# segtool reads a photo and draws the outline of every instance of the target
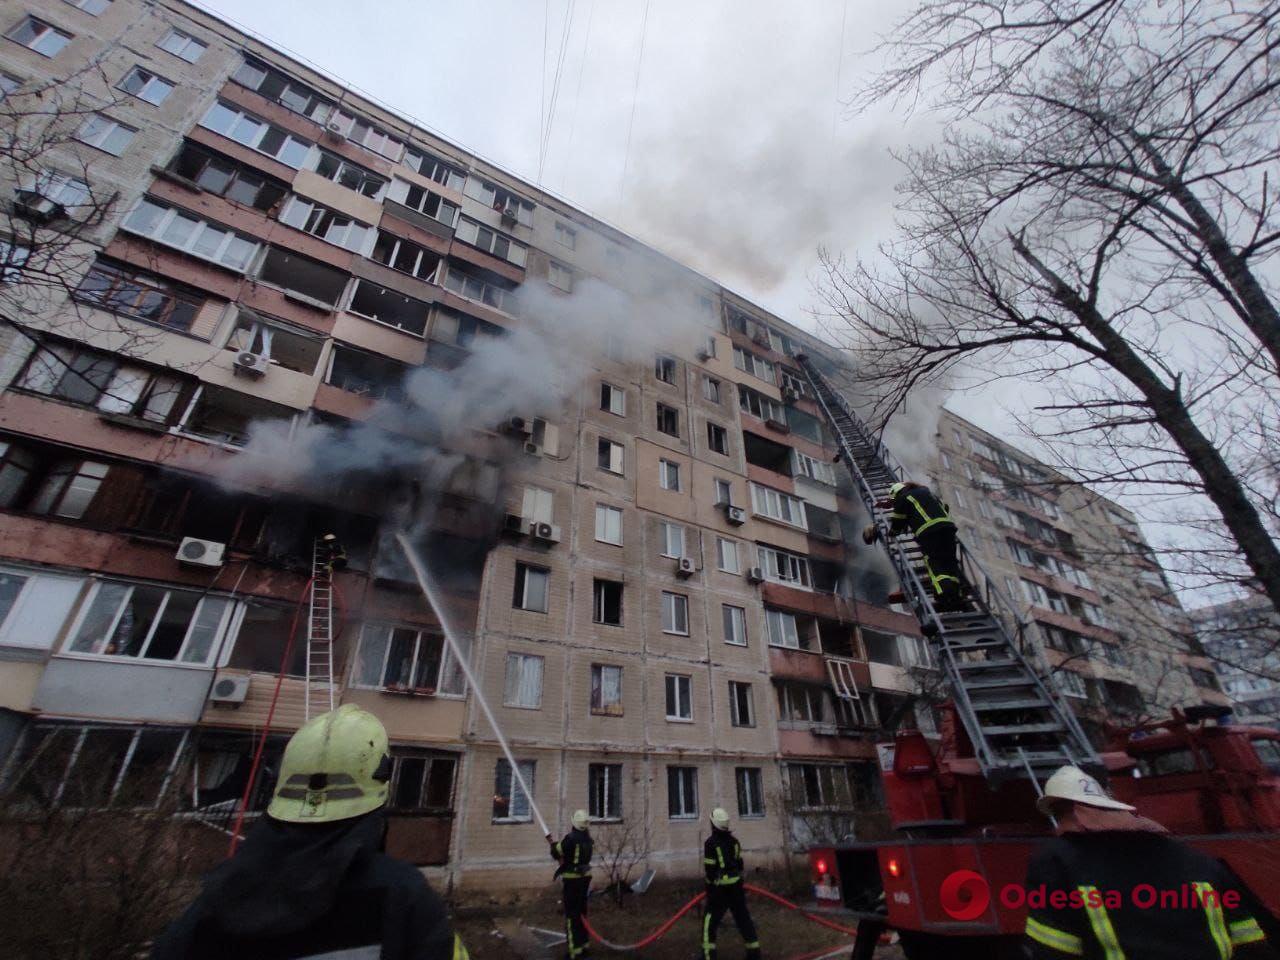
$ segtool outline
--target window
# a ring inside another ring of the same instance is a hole
[[[748,642],[747,635],[745,609],[741,607],[725,604],[722,607],[722,613],[724,633],[724,639],[727,644],[739,646],[747,646]]]
[[[770,609],[766,609],[765,613],[768,641],[771,646],[797,649],[801,647],[799,632],[795,615],[784,611]]]
[[[317,174],[371,199],[381,200],[389,182],[386,178],[352,162],[322,149],[318,149],[313,155],[314,158],[312,168]]]
[[[675,491],[680,491],[680,464],[664,459],[659,459],[659,481],[661,489]]]
[[[39,573],[27,568],[0,568],[0,645],[49,650],[57,638],[67,617],[78,599],[83,582],[82,578]],[[0,491],[6,486],[0,466]],[[5,502],[1,493],[0,502]]]
[[[29,15],[7,33],[6,37],[47,57],[53,57],[71,41],[73,36]]]
[[[820,483],[834,486],[836,482],[835,469],[831,463],[821,461],[802,453],[797,450],[793,450],[793,475],[806,477]]]
[[[622,529],[623,511],[619,508],[597,503],[595,515],[595,539],[600,542],[622,546]]]
[[[133,268],[100,260],[91,267],[74,294],[77,300],[112,312],[180,331],[189,331],[203,302],[202,295]]]
[[[1063,669],[1057,671],[1054,676],[1058,689],[1068,696],[1079,698],[1087,698],[1088,694],[1085,680],[1081,675],[1073,671]]]
[[[532,224],[533,204],[509,190],[490,182],[473,176],[468,180],[463,191],[468,195],[493,209],[502,212],[504,220],[509,219],[527,227]]]
[[[256,314],[242,312],[225,346],[228,351],[254,353],[283,368],[311,375],[315,372],[325,340],[311,331],[274,319],[269,320]],[[405,371],[404,367],[378,355],[343,348],[334,347],[326,381],[348,391],[377,396],[395,395]]]
[[[402,748],[393,748],[393,763],[388,806],[392,811],[446,811],[451,810],[457,757],[446,754],[432,754],[422,751],[402,752]]]
[[[50,171],[44,171],[33,177],[25,178],[26,185],[18,190],[19,195],[27,195],[31,197],[43,197],[65,208],[87,207],[94,201],[89,186],[84,180],[64,174]]]
[[[750,482],[754,512],[792,526],[807,529],[803,500],[785,493]]]
[[[760,545],[758,549],[759,563],[766,579],[804,589],[812,589],[812,579],[808,559],[773,548]]]
[[[555,230],[554,234],[556,242],[572,250],[576,247],[576,231],[562,222],[557,221],[555,224]]]
[[[623,457],[624,449],[621,445],[600,437],[598,441],[598,468],[619,475],[623,474]]]
[[[111,0],[63,0],[69,4],[93,16],[98,16],[109,7]]]
[[[87,511],[108,471],[106,464],[91,461],[74,459],[61,461],[50,470],[28,507],[31,512],[70,519],[81,519]]]
[[[662,628],[664,633],[688,636],[689,632],[688,617],[688,598],[684,595],[662,591]]]
[[[932,660],[928,641],[920,637],[889,634],[862,628],[861,633],[868,660],[906,668],[931,666]]]
[[[4,72],[0,72],[0,100],[12,93],[20,87],[22,83],[20,79]]]
[[[352,349],[336,343],[330,354],[329,366],[325,382],[347,392],[366,397],[382,399],[395,399],[402,396],[402,382],[408,368],[379,354]],[[270,328],[262,326],[259,333],[271,333]]]
[[[615,581],[597,579],[593,580],[593,622],[606,625],[622,626],[622,609],[623,583]]]
[[[739,553],[739,546],[737,542],[723,537],[717,537],[717,554],[718,568],[726,573],[737,574],[741,572]]]
[[[785,682],[776,684],[778,698],[780,719],[787,722],[812,723],[822,723],[824,718],[824,697],[822,689],[818,686],[799,682]]]
[[[430,307],[426,303],[365,280],[357,280],[348,309],[352,313],[419,337],[424,336]]]
[[[718,478],[714,480],[715,498],[715,503],[717,506],[732,505],[732,486],[730,481]]]
[[[774,364],[740,347],[734,345],[734,366],[738,369],[760,379],[773,383],[775,381]]]
[[[521,515],[527,520],[539,523],[552,523],[554,513],[554,496],[552,491],[532,486],[525,486],[522,502]]]
[[[115,156],[120,156],[128,146],[137,130],[96,113],[85,120],[75,137],[82,142],[100,149]]]
[[[681,721],[690,721],[694,716],[694,701],[692,701],[692,678],[676,673],[667,673],[667,719],[681,719]]]
[[[623,710],[621,686],[622,680],[622,667],[613,665],[593,664],[591,668],[591,680],[590,709],[592,714],[611,716],[623,716]]]
[[[601,391],[600,409],[619,416],[625,416],[626,410],[626,395],[624,390],[606,382],[601,382]]]
[[[492,821],[497,822],[529,822],[531,818],[531,807],[529,798],[519,783],[506,759],[499,759],[496,764],[494,794],[492,808]],[[534,782],[536,761],[518,760],[518,773],[530,790],[535,789]]]
[[[318,122],[324,122],[329,115],[332,105],[330,101],[320,96],[310,88],[292,79],[280,71],[255,58],[247,56],[232,77],[235,82],[288,109]]]
[[[408,147],[405,154],[404,163],[409,167],[424,176],[446,187],[461,192],[465,184],[465,174],[456,167],[422,150],[412,147]]]
[[[695,819],[698,815],[697,779],[697,767],[667,766],[668,803],[669,819]]]
[[[377,230],[377,237],[370,258],[400,272],[413,276],[428,282],[434,282],[441,260],[439,256],[414,243],[382,230]]]
[[[684,526],[660,520],[659,531],[662,542],[662,556],[674,558],[682,558],[685,554],[685,531]]]
[[[295,194],[289,199],[280,215],[280,221],[325,241],[358,253],[365,250],[373,236],[372,228],[353,219]]]
[[[196,62],[207,47],[205,43],[179,30],[171,28],[157,44],[158,47],[190,63]]]
[[[799,374],[780,368],[779,373],[780,384],[783,390],[791,392],[797,397],[805,396],[806,390],[805,382]]]
[[[364,120],[341,111],[335,111],[330,122],[333,128],[343,133],[347,139],[385,157],[395,163],[399,160],[404,150],[403,143],[386,132]]]
[[[450,262],[444,278],[444,287],[459,296],[510,314],[514,314],[516,305],[512,290],[495,282],[490,282],[470,271],[458,263]]]
[[[503,706],[531,709],[540,709],[541,700],[543,669],[543,657],[509,652],[506,659],[506,668]]]
[[[549,570],[529,565],[522,562],[517,562],[513,601],[513,607],[529,611],[546,613],[548,609],[548,596]]]
[[[850,807],[853,802],[853,791],[850,780],[850,771],[843,766],[828,764],[787,764],[788,779],[794,808],[798,810],[830,810]]]
[[[503,234],[464,216],[459,216],[455,236],[458,240],[476,247],[483,251],[522,268],[526,265],[528,247]]]
[[[676,368],[676,360],[670,357],[659,355],[655,360],[655,377],[660,381],[670,384],[675,384]]]
[[[588,785],[589,791],[588,814],[592,820],[603,821],[618,820],[622,819],[622,772],[623,768],[621,764],[588,764]]]
[[[437,307],[430,331],[430,339],[439,343],[448,344],[465,350],[471,346],[477,337],[490,338],[503,336],[506,332],[500,327],[479,319]]]
[[[160,105],[174,88],[173,83],[135,65],[116,86],[125,92],[154,105]]]
[[[555,261],[549,261],[548,282],[553,286],[565,292],[571,292],[573,287],[573,276],[570,268]]]
[[[301,167],[309,155],[312,144],[294,136],[242,110],[219,101],[212,105],[199,124],[204,127],[266,155],[296,169]]]
[[[751,818],[764,817],[765,811],[761,768],[739,767],[735,769],[735,781],[739,816]]]
[[[439,195],[427,189],[400,179],[393,179],[387,195],[388,199],[418,212],[431,219],[450,227],[454,224],[459,208]]]
[[[728,445],[727,432],[725,428],[716,424],[708,422],[707,426],[708,438],[708,446],[714,452],[727,456],[729,452]]]
[[[213,654],[217,640],[224,632],[233,605],[229,599],[200,593],[118,581],[103,580],[96,583],[85,603],[67,649],[76,653],[201,664],[208,664]]]
[[[176,403],[183,390],[182,381],[148,369],[120,363],[114,356],[67,345],[52,345],[37,349],[17,384],[19,388],[85,406],[93,406],[105,413],[121,414],[160,423],[168,422],[176,412]]]
[[[702,377],[702,390],[704,398],[713,403],[720,403],[721,399],[721,383],[718,379],[705,375]]]
[[[785,407],[768,397],[758,392],[739,385],[738,389],[740,409],[762,420],[783,423],[787,423],[787,413]]]
[[[442,668],[446,653],[442,636],[435,632],[415,628],[382,624],[368,624],[362,629],[352,675],[352,686],[375,689],[434,692],[441,686],[441,677],[448,674]]]
[[[237,203],[265,211],[270,211],[277,207],[288,193],[288,188],[284,183],[262,175],[244,165],[194,143],[185,143],[167,167],[170,172],[192,182],[199,188]]]
[[[247,269],[258,249],[258,242],[179,210],[144,197],[123,222],[125,229],[199,258],[211,261],[241,273]]]
[[[658,402],[656,406],[656,427],[659,432],[675,437],[679,437],[679,415],[677,410]]]
[[[755,727],[755,719],[752,688],[751,683],[728,681],[730,706],[731,724],[737,727]]]
[[[30,257],[31,249],[27,246],[0,239],[0,284],[17,282],[22,276],[22,269]]]

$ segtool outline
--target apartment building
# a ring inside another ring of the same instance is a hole
[[[262,811],[281,746],[308,712],[328,704],[329,684],[307,683],[308,594],[317,537],[336,534],[348,560],[334,578],[334,696],[380,715],[394,744],[390,849],[468,889],[528,885],[548,873],[534,805],[557,827],[584,806],[603,833],[629,823],[655,868],[695,874],[710,808],[727,806],[752,866],[776,864],[817,834],[853,832],[877,799],[876,735],[891,726],[934,722],[915,697],[930,660],[914,619],[885,604],[885,578],[867,577],[846,478],[794,357],[800,350],[838,371],[836,352],[708,279],[179,0],[58,0],[37,6],[2,0],[0,78],[29,138],[44,141],[36,162],[5,165],[2,303],[11,320],[0,331],[0,748],[7,796],[50,806],[171,806],[215,857],[249,785],[257,740],[270,723],[262,769],[246,805]],[[533,792],[524,796],[393,536],[411,528],[445,594],[445,610]],[[638,349],[648,317],[626,314],[585,351],[581,327],[545,328],[543,350],[522,339],[538,317],[593,314],[600,303],[646,302],[657,275],[665,303],[682,302],[678,335]],[[23,270],[57,248],[60,284],[36,286]],[[532,388],[515,382],[562,346],[574,356]],[[529,396],[525,407],[472,423],[496,396]],[[21,106],[74,102],[67,116]]]
[[[1264,596],[1251,596],[1188,610],[1200,645],[1213,660],[1223,691],[1230,699],[1237,722],[1273,726],[1280,724],[1280,618]]]
[[[1131,512],[1088,489],[1068,484],[1060,473],[946,409],[939,418],[934,478],[947,498],[966,547],[1033,624],[1044,663],[1092,737],[1101,742],[1103,723],[1164,716],[1170,707],[1204,702],[1226,703],[1214,667],[1196,641],[1190,623]]]

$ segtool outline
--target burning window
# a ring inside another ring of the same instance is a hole
[[[593,622],[606,625],[622,626],[623,583],[615,581],[596,579],[593,582]]]
[[[659,402],[656,406],[656,427],[659,432],[679,438],[679,415],[677,410]]]
[[[349,312],[404,331],[420,337],[424,335],[429,311],[428,304],[365,280],[358,280],[349,307]]]
[[[273,423],[290,430],[296,418],[295,412],[289,408],[246,394],[204,383],[199,389],[198,394],[179,426],[183,433],[196,437],[233,446],[243,446],[248,443],[253,425]]]
[[[315,372],[325,340],[311,332],[284,322],[241,310],[235,327],[224,348],[238,353],[245,352],[264,357],[272,364],[310,376]]]
[[[530,800],[515,777],[507,760],[499,759],[496,764],[492,816],[493,822],[529,822],[531,818],[531,807]],[[536,761],[528,760],[518,760],[519,774],[531,791],[535,788]]]
[[[291,605],[267,603],[251,598],[245,605],[242,619],[232,643],[231,653],[227,665],[232,668],[257,672],[275,674],[283,670],[286,676],[301,677],[306,676],[306,639],[300,635],[295,637],[286,662],[285,657],[294,620],[294,609]]]
[[[0,439],[0,507],[68,519],[81,519],[89,511],[110,468],[107,464],[70,455],[72,451],[41,447],[19,445]]]
[[[269,247],[258,274],[258,279],[304,297],[311,301],[331,307],[336,304],[346,288],[349,276],[338,269],[276,247]]]
[[[409,370],[406,366],[376,354],[356,350],[343,346],[335,346],[331,354],[328,374],[326,382],[345,391],[376,399],[397,399],[403,395],[403,380]]]

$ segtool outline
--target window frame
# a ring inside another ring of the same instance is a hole
[[[698,767],[683,765],[667,765],[668,806],[668,820],[697,820],[699,815],[698,778]],[[680,799],[678,811],[672,809],[673,784],[675,788],[674,794]]]
[[[716,534],[717,569],[723,572],[734,575],[742,573],[742,569],[740,545],[739,541]],[[725,561],[728,556],[732,556],[732,565],[726,565]]]
[[[621,417],[626,417],[626,390],[602,379],[600,394],[600,410]]]
[[[598,577],[593,577],[592,599],[593,605],[592,620],[594,624],[607,626],[620,627],[624,626],[624,583],[620,581]],[[609,607],[607,594],[611,588],[616,588],[617,596],[617,620],[605,619]]]
[[[545,658],[539,655],[509,650],[506,655],[504,677],[504,688],[502,705],[507,708],[538,711],[542,706],[544,681],[545,677]],[[519,700],[519,695],[527,680],[526,671],[536,662],[536,693],[535,702],[530,703]],[[518,676],[513,684],[513,664],[517,667]],[[514,684],[516,697],[511,696]]]
[[[728,457],[730,453],[728,431],[725,427],[708,420],[707,425],[708,448],[713,452]],[[720,440],[717,445],[717,436]]]
[[[735,790],[738,806],[738,816],[743,819],[761,819],[767,816],[763,790],[763,772],[761,767],[735,767]]]
[[[516,564],[516,574],[514,583],[513,608],[526,612],[549,613],[550,601],[550,569],[518,560]],[[543,593],[543,598],[545,605],[542,609],[527,606],[530,594],[529,589],[529,573],[535,573],[544,578]]]
[[[757,726],[752,685],[751,682],[728,680],[731,726],[738,728],[753,728]],[[746,719],[743,718],[743,707],[745,703]]]
[[[661,556],[673,559],[681,559],[687,555],[686,550],[687,545],[686,534],[686,529],[684,525],[661,519],[658,523],[662,538]],[[672,553],[672,538],[679,540],[678,546],[679,552]]]
[[[93,113],[82,123],[75,134],[75,140],[115,157],[121,156],[128,147],[139,130],[120,122],[103,113]],[[124,142],[120,144],[118,149],[112,149],[110,145],[111,138],[119,132],[123,132],[125,136]],[[98,135],[93,135],[86,132],[89,127],[96,124],[100,127]]]
[[[668,635],[690,637],[689,608],[689,600],[688,595],[670,591],[662,590],[662,632]],[[668,598],[670,598],[670,628],[668,628]],[[680,629],[681,609],[683,613],[683,630]]]
[[[604,663],[591,663],[590,671],[589,711],[591,715],[619,717],[624,716],[623,676],[624,666]],[[616,683],[617,697],[616,701],[605,702],[605,671],[616,671]]]
[[[658,462],[659,470],[659,488],[671,492],[680,492],[680,463],[661,457]]]
[[[208,48],[208,44],[193,36],[174,27],[170,27],[169,31],[155,43],[156,47],[188,63],[196,63]],[[174,37],[181,38],[184,42],[181,46],[182,53],[165,45],[169,41]],[[186,52],[193,45],[199,48],[194,57],[188,56]]]
[[[116,88],[129,95],[155,106],[161,106],[178,84],[136,63],[121,79],[116,85]],[[126,85],[130,79],[140,75],[146,75],[146,79],[137,91],[130,91]],[[154,85],[165,88],[158,99],[153,99],[147,93]]]
[[[616,476],[625,476],[625,447],[621,444],[604,437],[598,437],[597,448],[597,469]],[[610,466],[604,466],[601,462],[601,455],[607,453]],[[614,455],[615,451],[617,455],[618,469],[613,469]]]
[[[260,241],[180,208],[144,195],[120,224],[122,230],[193,257],[214,264],[242,275],[246,275],[263,247]],[[168,229],[181,215],[194,220],[196,224],[186,240],[179,244],[163,238]],[[148,205],[162,210],[153,231],[147,232],[130,223]],[[223,234],[213,255],[196,251],[197,242],[207,231]],[[220,257],[232,249],[236,241],[248,245],[249,249],[244,257],[235,261],[225,261]]]
[[[688,674],[665,673],[664,678],[664,705],[665,719],[670,722],[693,723],[692,676]],[[671,712],[673,703],[675,712]],[[685,712],[681,712],[683,707]]]
[[[680,438],[680,420],[679,409],[658,401],[655,406],[655,429],[661,434],[678,439]]]
[[[622,509],[608,504],[596,503],[595,508],[595,542],[617,546],[623,546],[623,531],[624,513]],[[602,531],[601,517],[616,514],[618,539],[614,540],[608,539],[608,521],[606,520]]]
[[[676,359],[668,355],[658,354],[655,359],[654,375],[656,380],[675,386],[678,369]]]
[[[121,579],[95,577],[76,609],[59,654],[70,657],[117,662],[124,661],[147,662],[191,669],[206,669],[212,665],[226,636],[237,628],[242,604],[230,597],[160,584]],[[161,591],[163,595],[154,611],[138,652],[132,655],[105,652],[105,648],[112,642],[136,590],[140,588]],[[196,602],[190,613],[182,639],[172,659],[147,658],[148,653],[167,610],[175,594],[194,595]],[[74,649],[99,597],[107,586],[123,588],[124,592],[116,603],[103,633],[90,641],[89,649]],[[222,602],[223,609],[212,629],[204,658],[197,660],[184,659],[190,648],[194,632],[208,601]]]
[[[749,639],[745,608],[734,604],[722,603],[722,625],[724,629],[724,642],[729,645],[745,648],[749,646]],[[741,640],[736,639],[738,633],[737,626],[741,625]]]
[[[46,58],[53,58],[64,49],[76,36],[38,17],[27,14],[4,34],[6,38]],[[39,46],[50,35],[60,40],[55,50],[47,51]],[[15,34],[19,34],[25,26],[37,31],[28,42],[20,41]]]
[[[624,818],[623,795],[623,763],[588,763],[588,817],[591,822],[600,823],[615,823],[622,822]],[[616,813],[610,810],[616,807]]]
[[[496,816],[491,810],[491,824],[515,824],[532,822],[533,818],[532,810],[533,806],[532,798],[524,793],[506,757],[501,757],[496,760],[494,776],[494,796],[495,804],[503,794],[499,791],[500,775],[503,765],[507,765],[508,792],[505,794],[508,812],[507,816]],[[528,785],[530,791],[536,791],[536,760],[517,759],[516,763],[522,777]],[[523,814],[515,813],[517,793],[522,797],[526,808]]]

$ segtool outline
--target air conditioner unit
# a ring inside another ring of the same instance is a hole
[[[782,433],[789,433],[790,429],[788,424],[776,419],[770,418],[765,420],[766,427]]]
[[[687,557],[682,557],[677,560],[676,571],[677,575],[683,578],[691,577],[696,571],[696,567],[693,558]]]
[[[526,435],[532,434],[532,423],[523,417],[517,416],[511,416],[505,424],[505,429],[510,432]]]
[[[215,568],[222,566],[224,562],[225,544],[211,541],[192,538],[184,538],[181,542],[175,558],[181,563],[186,565]]]
[[[518,204],[511,203],[506,205],[501,212],[501,221],[505,224],[514,224],[518,222]]]
[[[542,453],[542,449],[538,444],[531,441],[528,441],[523,444],[523,449],[526,454],[533,456],[540,456]]]
[[[704,349],[698,349],[695,354],[696,358],[699,362],[707,362],[711,357],[710,352]]]
[[[234,369],[236,373],[258,378],[263,376],[269,367],[270,363],[269,359],[264,355],[247,351],[238,352],[233,362]]]
[[[746,574],[747,580],[752,583],[761,583],[765,580],[763,568],[757,566],[749,568]]]
[[[729,523],[735,525],[742,525],[746,522],[747,516],[744,508],[729,504],[725,504],[725,510],[726,518]]]
[[[526,534],[529,530],[529,522],[523,517],[517,514],[506,514],[504,518],[503,527],[503,532],[511,535],[522,536]]]
[[[214,682],[209,695],[210,702],[221,704],[241,704],[246,700],[251,677],[247,674],[219,673]]]
[[[325,132],[327,136],[336,141],[345,139],[346,129],[340,121],[334,120],[330,120],[326,125]]]
[[[14,212],[20,216],[38,223],[48,223],[65,215],[66,211],[63,205],[34,191],[26,190],[19,190],[16,195],[13,206]]]
[[[785,386],[781,388],[781,396],[784,402],[794,402],[800,398],[800,394],[790,387]]]
[[[534,539],[549,543],[559,543],[561,538],[561,529],[557,526],[553,524],[545,522],[530,523],[530,532]]]

